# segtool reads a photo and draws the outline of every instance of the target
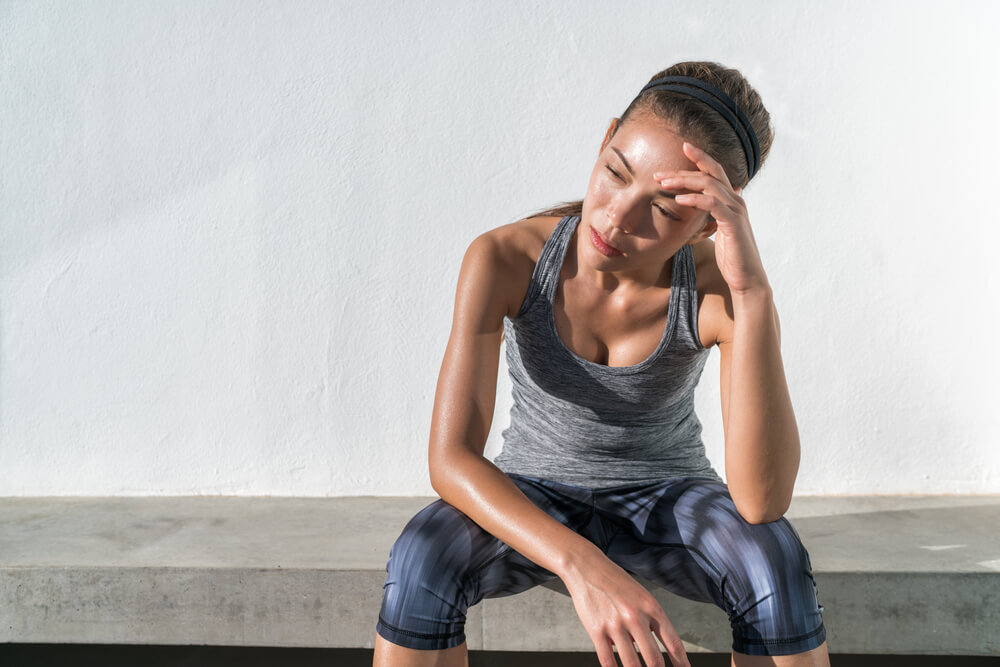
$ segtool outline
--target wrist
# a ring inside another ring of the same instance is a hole
[[[606,557],[597,546],[585,539],[586,544],[566,551],[561,559],[555,572],[563,582],[568,584],[575,580],[585,577],[592,570],[594,559]]]
[[[734,308],[754,308],[763,306],[767,306],[773,303],[773,292],[769,284],[765,283],[763,285],[743,290],[731,290],[733,304]]]

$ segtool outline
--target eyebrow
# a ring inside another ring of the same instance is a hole
[[[634,177],[634,172],[622,153],[616,147],[611,147],[611,150],[616,153],[630,174]],[[677,193],[675,192],[664,190],[659,190],[658,194],[667,198],[674,199]]]

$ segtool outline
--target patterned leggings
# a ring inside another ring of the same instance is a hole
[[[733,651],[753,655],[781,655],[805,652],[822,644],[826,635],[808,554],[793,526],[784,518],[765,524],[748,524],[737,512],[726,485],[715,480],[686,477],[605,489],[592,489],[508,473],[513,482],[542,510],[599,546],[610,559],[625,569],[687,599],[713,603],[728,613],[733,633]],[[390,551],[381,609],[376,630],[388,642],[416,649],[443,649],[463,644],[466,609],[483,599],[520,593],[557,575],[532,562],[484,530],[456,508],[439,499],[413,516]]]

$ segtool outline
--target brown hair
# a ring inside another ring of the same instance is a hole
[[[740,140],[732,126],[709,105],[691,96],[673,91],[652,89],[635,98],[621,115],[620,127],[631,117],[643,114],[651,114],[672,124],[680,134],[703,149],[721,164],[734,188],[744,188],[748,182],[747,158]],[[650,81],[669,76],[687,76],[699,79],[718,88],[731,97],[750,122],[759,142],[761,168],[773,143],[773,131],[770,124],[770,116],[757,93],[738,70],[709,61],[686,61],[674,65],[654,75]],[[581,215],[583,200],[562,203],[527,217]]]

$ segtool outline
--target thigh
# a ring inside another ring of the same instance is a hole
[[[694,491],[703,488],[697,482],[709,481],[684,478],[614,490],[601,495],[598,506],[607,519],[618,527],[606,551],[609,558],[630,572],[639,575],[679,596],[724,607],[725,601],[720,584],[725,578],[712,555],[705,554],[703,542],[704,532],[697,533],[698,540],[692,539],[690,521],[679,520],[678,511],[684,516],[690,513],[682,508],[694,499]],[[707,510],[702,499],[694,513],[703,513]]]
[[[486,562],[478,564],[468,579],[470,605],[484,598],[500,597],[520,592],[556,577],[554,573],[538,565],[525,557],[508,545],[498,540],[499,548]],[[553,518],[576,532],[595,540],[592,521],[594,512],[589,490],[531,477],[509,474],[508,476],[533,503]]]
[[[553,573],[531,561],[482,528],[460,510],[442,500],[437,500],[421,510],[406,525],[390,551],[379,623],[379,633],[392,642],[418,648],[448,648],[464,641],[463,627],[468,608],[484,598],[512,595],[555,577]],[[570,525],[578,524],[583,517],[579,504],[563,496],[543,481],[511,477],[530,499],[553,517]]]
[[[726,486],[720,482],[692,478],[672,481],[646,489],[646,516],[632,514],[612,544],[615,558],[621,558],[622,566],[686,598],[713,602],[728,613],[734,632],[734,646],[742,653],[773,655],[793,652],[822,640],[823,625],[809,556],[792,524],[785,518],[765,524],[750,524],[738,513]]]

